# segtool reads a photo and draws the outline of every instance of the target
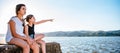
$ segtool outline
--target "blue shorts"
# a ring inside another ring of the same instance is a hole
[[[30,36],[33,40],[34,38],[34,34],[31,34]]]

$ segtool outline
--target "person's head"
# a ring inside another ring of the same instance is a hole
[[[26,9],[25,4],[19,4],[17,5],[16,6],[16,15],[20,14],[21,15],[25,15],[26,13]]]
[[[35,17],[31,14],[29,15],[27,15],[26,20],[26,21],[30,23],[30,22],[34,23],[35,21]]]

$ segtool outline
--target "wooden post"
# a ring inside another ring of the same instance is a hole
[[[6,45],[0,45],[0,53],[22,53],[22,49],[19,47],[14,45],[10,45],[4,44]],[[53,42],[49,42],[51,43],[46,43],[46,52],[49,53],[62,53],[61,48],[59,43]],[[33,51],[29,52],[32,53],[32,52]],[[41,47],[40,50],[41,51]],[[39,52],[41,53],[43,52]]]

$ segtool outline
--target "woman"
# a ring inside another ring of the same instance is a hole
[[[6,42],[9,44],[14,44],[22,48],[23,49],[23,53],[29,53],[30,51],[30,47],[33,51],[33,53],[39,53],[39,49],[38,45],[34,40],[30,39],[28,39],[30,38],[26,36],[23,32],[24,31],[23,28],[24,27],[23,24],[24,26],[23,21],[23,14],[24,16],[26,12],[26,8],[24,4],[20,4],[16,5],[16,16],[13,16],[8,23],[8,30],[6,36]]]

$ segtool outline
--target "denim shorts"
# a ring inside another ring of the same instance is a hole
[[[31,34],[30,36],[33,40],[34,38],[34,34]]]

